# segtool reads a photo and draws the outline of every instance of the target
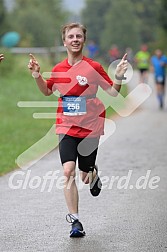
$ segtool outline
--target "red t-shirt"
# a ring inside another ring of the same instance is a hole
[[[62,96],[86,96],[86,114],[73,116],[63,114],[63,109],[62,98],[58,98],[58,106],[56,120],[56,134],[66,134],[77,137],[82,138],[87,137],[97,137],[104,134],[105,107],[101,101],[97,97],[93,98],[92,96],[96,95],[99,86],[104,90],[108,89],[113,83],[112,81],[99,63],[94,61],[91,59],[85,57],[76,65],[70,66],[67,59],[58,64],[52,69],[52,73],[50,79],[47,80],[47,85],[49,89],[53,91],[58,90]]]

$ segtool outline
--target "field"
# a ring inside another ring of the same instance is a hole
[[[0,109],[1,119],[0,130],[1,134],[0,155],[1,164],[0,165],[0,176],[15,169],[19,166],[22,167],[33,160],[50,151],[57,146],[57,137],[54,131],[54,125],[55,119],[33,119],[33,113],[39,112],[46,113],[48,112],[55,113],[55,107],[43,108],[18,107],[18,102],[23,101],[54,101],[57,99],[54,95],[47,97],[40,93],[27,67],[29,59],[28,55],[15,55],[5,54],[6,58],[0,65],[0,84],[1,88],[0,97]],[[47,57],[37,56],[41,66],[41,71],[50,71],[52,67]],[[107,117],[111,117],[114,112],[111,108],[107,110]],[[100,98],[104,98],[104,92],[99,91]],[[126,87],[124,86],[121,93],[126,94]]]

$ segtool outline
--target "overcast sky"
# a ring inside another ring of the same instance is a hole
[[[84,6],[84,4],[85,0],[62,0],[64,1],[64,5],[67,9],[76,13],[77,12],[81,10]]]
[[[68,10],[72,11],[76,13],[80,11],[84,6],[84,4],[85,0],[63,0],[65,8]],[[5,4],[6,4],[8,9],[10,10],[13,6],[14,0],[4,0]],[[42,0],[45,1],[47,0]],[[3,0],[0,0],[1,1]],[[48,1],[49,3],[49,0]]]

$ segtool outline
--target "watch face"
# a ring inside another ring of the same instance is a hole
[[[38,78],[40,74],[38,73],[40,72],[33,72],[32,75],[33,76],[31,77]]]

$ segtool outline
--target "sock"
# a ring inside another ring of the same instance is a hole
[[[74,218],[79,220],[79,214],[78,213],[75,213],[71,214]]]

